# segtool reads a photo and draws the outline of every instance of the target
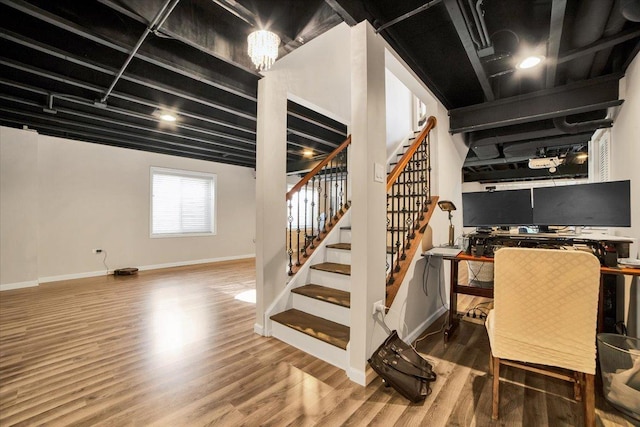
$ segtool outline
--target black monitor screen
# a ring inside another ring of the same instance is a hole
[[[467,227],[478,227],[530,225],[533,224],[533,214],[531,202],[531,193],[529,189],[523,190],[515,190],[487,192],[462,193],[463,213],[463,225]]]
[[[586,226],[631,227],[630,192],[630,180],[626,181],[619,181],[585,184],[538,188],[533,188],[534,212],[534,225]]]

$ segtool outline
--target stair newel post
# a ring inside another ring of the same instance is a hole
[[[288,199],[288,221],[289,225],[288,230],[288,246],[287,251],[289,258],[289,270],[288,275],[294,275],[293,268],[293,263],[292,256],[293,252],[292,237],[293,232],[292,227],[293,218],[292,213],[292,203],[291,199]]]
[[[393,214],[393,202],[392,197],[390,197],[388,191],[386,196],[387,204],[387,216],[386,225],[387,229],[386,232],[385,247],[386,257],[385,255],[386,263],[386,267],[385,271],[389,271],[389,267],[393,265],[393,240],[391,240],[391,254],[390,254],[388,249],[387,242],[389,240],[389,236],[390,232],[389,231],[392,226]],[[391,265],[390,263],[389,265],[388,256],[391,255]]]

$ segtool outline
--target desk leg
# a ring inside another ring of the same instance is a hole
[[[458,261],[453,259],[451,261],[450,293],[450,305],[448,317],[448,323],[445,329],[444,334],[444,341],[447,342],[450,340],[458,325],[459,321],[457,314],[457,294],[455,290],[458,283]]]

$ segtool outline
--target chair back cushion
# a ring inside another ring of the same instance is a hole
[[[600,263],[594,255],[583,251],[527,248],[502,248],[495,253],[494,306],[487,326],[493,355],[500,358],[559,367],[594,374],[596,363],[596,338],[598,299],[600,279]]]

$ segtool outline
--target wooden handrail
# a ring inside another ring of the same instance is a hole
[[[427,121],[427,124],[415,140],[411,147],[407,151],[389,174],[387,178],[387,191],[389,191],[400,175],[412,157],[429,133],[436,125],[437,121],[434,116],[430,116]]]
[[[309,172],[288,192],[286,194],[286,200],[291,200],[294,194],[296,193],[306,184],[317,174],[332,160],[345,149],[351,142],[351,136],[349,135],[343,143],[339,146],[331,153],[321,162]]]

